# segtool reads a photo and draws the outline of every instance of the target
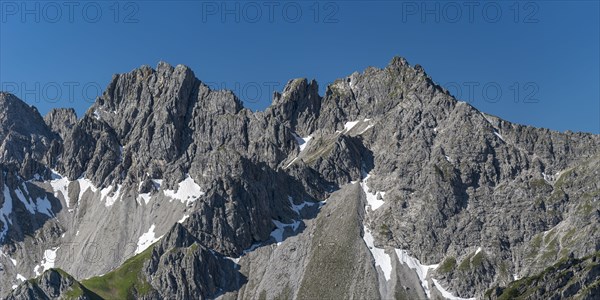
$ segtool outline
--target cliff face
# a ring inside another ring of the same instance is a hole
[[[79,120],[72,110],[54,110],[45,117],[10,94],[0,94],[0,104],[6,109],[0,114],[4,192],[0,195],[2,239],[0,294],[16,298],[41,291],[36,286],[19,282],[59,266],[94,297],[130,296],[136,298],[307,298],[344,296],[348,298],[481,298],[490,287],[501,289],[519,278],[538,274],[564,257],[581,258],[600,250],[600,215],[599,204],[600,136],[580,133],[562,133],[513,124],[481,112],[457,100],[431,80],[420,66],[411,67],[403,58],[394,58],[385,69],[370,68],[330,84],[322,97],[315,81],[292,79],[264,112],[250,112],[232,92],[210,90],[186,67],[160,63],[156,69],[144,66],[129,73],[115,75],[104,93]],[[74,290],[64,283],[52,291],[41,289],[48,298]],[[596,283],[599,275],[592,272],[588,281],[580,281],[582,288]]]

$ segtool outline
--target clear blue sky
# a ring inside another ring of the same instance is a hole
[[[12,91],[45,114],[51,107],[75,107],[80,116],[89,106],[91,99],[98,94],[97,87],[105,88],[114,73],[126,72],[145,64],[155,67],[158,61],[189,65],[200,80],[235,91],[250,109],[263,109],[270,104],[272,89],[281,90],[288,79],[300,77],[316,78],[323,92],[325,84],[370,66],[384,67],[393,56],[403,56],[412,64],[421,64],[434,81],[445,86],[460,99],[468,101],[481,110],[514,122],[563,131],[568,130],[600,133],[600,9],[597,1],[513,2],[479,2],[477,6],[469,6],[471,2],[356,1],[346,2],[215,2],[211,1],[77,2],[72,6],[66,2],[26,2],[0,1],[0,80],[2,89]]]

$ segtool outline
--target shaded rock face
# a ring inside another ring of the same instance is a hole
[[[26,282],[14,290],[6,299],[8,300],[31,299],[77,299],[82,300],[93,299],[97,299],[96,295],[82,287],[81,284],[69,275],[58,269],[50,269],[42,274],[40,277],[34,280]]]
[[[59,135],[63,139],[71,133],[72,129],[77,122],[77,116],[74,109],[70,108],[55,108],[50,111],[44,118],[45,123],[51,130]]]
[[[2,149],[0,183],[5,183],[5,193],[0,194],[2,246],[0,275],[8,279],[0,284],[0,296],[12,291],[12,297],[64,295],[67,282],[48,280],[47,288],[20,283],[16,274],[34,278],[49,266],[48,252],[57,256],[53,263],[79,279],[107,273],[154,242],[152,252],[139,276],[152,287],[129,296],[144,299],[220,298],[225,299],[322,298],[409,298],[482,297],[491,286],[500,291],[518,278],[538,274],[570,253],[577,259],[600,250],[599,205],[600,136],[582,133],[561,133],[514,124],[486,114],[457,99],[432,81],[420,65],[412,67],[403,58],[394,58],[385,69],[369,68],[333,82],[321,97],[316,81],[292,79],[264,112],[250,112],[232,92],[211,90],[186,67],[159,63],[156,69],[145,66],[125,74],[115,75],[104,93],[79,120],[71,109],[52,110],[45,118],[12,95],[0,94]],[[541,295],[563,292],[563,286],[548,284]],[[578,280],[582,289],[594,287],[590,281]],[[331,286],[320,286],[321,278],[330,278]]]

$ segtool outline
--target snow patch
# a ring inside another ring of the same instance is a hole
[[[105,188],[100,191],[101,195],[101,201],[105,201],[105,206],[108,207],[113,206],[116,201],[120,199],[121,195],[120,194],[122,185],[118,184],[116,188],[116,190],[114,186],[110,186]]]
[[[0,241],[3,241],[8,231],[9,224],[12,224],[12,221],[9,216],[12,212],[13,208],[13,202],[9,189],[5,184],[4,187],[4,191],[3,189],[4,199],[4,203],[2,207],[1,209],[0,207],[0,216],[3,220],[3,224],[2,231],[0,231]]]
[[[147,205],[150,201],[151,197],[151,194],[149,193],[140,193],[142,194],[138,194],[137,202],[140,204],[142,203],[142,201]]]
[[[84,178],[81,178],[77,180],[79,184],[80,189],[79,190],[78,201],[80,201],[87,190],[91,190],[93,192],[91,193],[96,193],[97,189],[92,182],[88,179]]]
[[[307,137],[303,138],[298,136],[299,135],[294,134],[295,139],[299,146],[301,152],[305,149],[308,144],[308,143],[312,138],[312,136],[310,135]]]
[[[276,227],[276,229],[272,231],[271,235],[275,240],[278,246],[279,245],[280,245],[283,240],[283,235],[285,231],[286,227],[291,227],[292,231],[294,232],[298,229],[300,225],[300,221],[294,221],[294,222],[290,224],[286,224],[276,220],[272,220]]]
[[[157,190],[162,186],[163,180],[161,179],[151,179],[151,181],[152,181],[154,185]]]
[[[171,190],[164,190],[163,192],[166,196],[180,201],[185,204],[190,204],[197,200],[201,196],[205,194],[201,189],[199,185],[197,185],[193,179],[188,174],[184,180],[178,184],[178,188],[177,191]]]
[[[34,271],[37,277],[38,276],[46,270],[50,270],[48,269],[54,268],[56,260],[57,260],[57,252],[60,247],[56,247],[54,248],[45,250],[40,265],[36,265],[34,268]]]
[[[336,133],[345,133],[349,131],[360,122],[358,121],[348,121],[350,122],[346,122],[344,126],[344,129],[340,131],[336,131]]]
[[[20,188],[17,188],[14,192],[17,197],[23,204],[30,214],[35,214],[36,210],[34,204],[30,202],[29,198],[24,194],[28,194],[28,190],[24,184],[22,184]]]
[[[317,204],[318,203],[310,202],[306,202],[306,201],[298,205],[294,204],[293,199],[291,196],[288,196],[288,200],[290,203],[292,209],[298,215],[300,215],[302,210],[307,206],[312,206]]]
[[[449,300],[474,300],[477,298],[465,298],[457,297],[453,295],[448,291],[443,288],[438,282],[436,279],[432,279],[435,287],[438,289],[444,298],[448,299]]]
[[[184,215],[178,222],[178,223],[182,223],[187,219],[189,218],[189,215]]]
[[[383,199],[385,192],[377,192],[371,193],[367,185],[368,178],[372,175],[368,174],[362,181],[361,184],[360,182],[362,188],[365,193],[368,205],[370,206],[372,210],[376,210],[384,204],[384,200],[379,200],[378,197],[379,196]]]
[[[23,275],[19,274],[17,274],[16,277],[16,279],[22,282],[26,281],[27,280]]]
[[[494,130],[494,134],[503,141],[505,142],[504,137],[503,139],[502,135],[495,131]]]
[[[36,201],[36,209],[37,211],[50,217],[54,217],[54,215],[52,211],[52,206],[50,202],[47,198],[46,196],[43,198],[38,198]]]
[[[365,243],[369,249],[375,261],[375,265],[380,267],[385,276],[386,280],[390,280],[392,271],[391,258],[385,253],[384,249],[374,247],[374,239],[371,233],[366,226],[363,226],[364,233],[363,238]]]
[[[155,226],[156,225],[152,224],[149,230],[141,236],[140,237],[137,244],[138,246],[134,254],[138,254],[142,252],[152,245],[154,243],[159,240],[163,236],[157,237],[155,235]]]
[[[69,207],[68,190],[68,186],[70,182],[67,177],[63,177],[62,175],[58,173],[54,170],[50,170],[52,171],[52,179],[50,182],[51,187],[52,187],[54,192],[54,196],[59,199],[58,193],[60,193],[65,201],[67,208]]]
[[[399,249],[395,249],[396,254],[400,262],[406,264],[410,269],[414,269],[428,298],[430,298],[430,291],[428,282],[426,279],[427,273],[428,275],[429,270],[436,269],[440,264],[428,265],[422,265],[418,259],[409,255],[408,251]]]

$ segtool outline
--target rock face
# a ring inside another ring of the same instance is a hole
[[[50,269],[34,280],[25,282],[14,290],[12,292],[6,299],[10,300],[29,299],[76,299],[81,300],[98,299],[97,295],[83,287],[79,282],[63,271],[59,269]]]
[[[538,275],[524,278],[514,282],[505,288],[500,288],[490,289],[485,295],[487,299],[513,299],[518,297],[522,298],[537,299],[596,299],[600,293],[600,252],[596,252],[595,254],[579,259],[571,257],[563,259],[556,264],[548,268]]]
[[[422,299],[503,297],[506,292],[530,293],[522,283],[536,287],[533,298],[551,295],[595,295],[598,279],[588,256],[600,250],[600,146],[600,136],[582,133],[562,133],[519,125],[483,113],[460,101],[432,81],[422,68],[395,57],[385,69],[370,68],[333,82],[321,97],[316,81],[292,79],[264,112],[250,112],[232,92],[210,90],[189,68],[160,63],[155,70],[147,66],[114,77],[106,90],[80,119],[69,109],[55,109],[45,117],[10,94],[0,94],[1,152],[0,236],[0,293],[12,299],[69,297],[77,289],[77,297],[159,299],[234,299],[315,298]],[[565,285],[556,275],[571,269],[573,281]],[[545,269],[571,255],[569,267]],[[514,281],[523,277],[539,279],[532,281]],[[34,283],[22,280],[39,276]]]

